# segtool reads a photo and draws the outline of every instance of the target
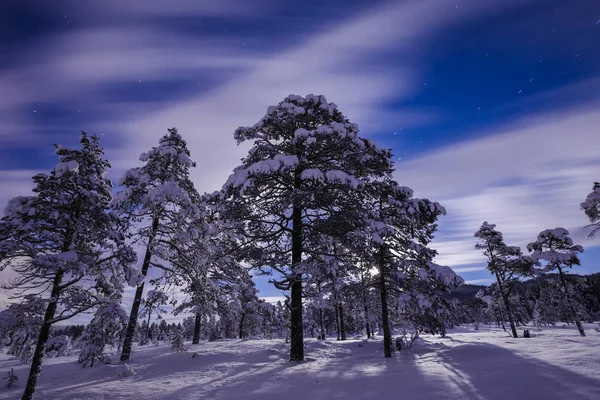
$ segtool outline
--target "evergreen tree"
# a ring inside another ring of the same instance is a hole
[[[239,221],[238,230],[250,249],[246,258],[252,265],[270,268],[283,277],[272,281],[280,290],[290,290],[291,332],[290,361],[300,361],[304,359],[302,303],[303,277],[306,273],[303,262],[305,254],[312,250],[304,245],[304,238],[317,232],[320,221],[344,216],[348,223],[352,222],[348,206],[352,200],[364,177],[387,174],[390,170],[390,152],[379,149],[369,141],[359,137],[357,126],[349,122],[333,103],[328,103],[323,96],[309,95],[305,97],[290,95],[277,105],[268,109],[266,116],[253,126],[238,128],[234,135],[237,142],[253,141],[253,146],[223,187],[228,197],[225,219]]]
[[[184,232],[189,221],[196,219],[198,212],[198,195],[189,176],[189,170],[196,165],[190,158],[190,154],[186,143],[176,129],[168,129],[168,134],[161,138],[158,146],[140,156],[140,160],[146,164],[126,171],[119,183],[123,188],[116,196],[112,204],[116,214],[130,221],[130,233],[135,242],[145,246],[145,254],[142,265],[142,274],[145,278],[150,267],[168,268],[159,261],[171,254],[171,244],[175,237]],[[131,310],[121,357],[121,361],[129,360],[144,287],[144,281],[137,288]]]
[[[91,322],[87,325],[80,340],[81,350],[78,361],[84,367],[88,366],[93,367],[96,360],[104,364],[110,364],[111,360],[109,356],[104,353],[105,346],[110,344],[114,345],[119,339],[119,334],[126,327],[127,321],[127,315],[125,311],[117,301],[103,304],[96,312],[94,317]]]
[[[518,338],[516,327],[514,311],[510,299],[510,295],[514,284],[514,280],[519,276],[527,276],[533,274],[533,269],[534,261],[531,257],[523,256],[520,248],[506,245],[501,232],[495,230],[496,225],[487,223],[487,220],[474,235],[479,240],[475,247],[478,250],[482,250],[487,259],[488,264],[487,269],[496,277],[499,293],[502,299],[504,308],[509,321],[513,338]]]
[[[140,339],[140,343],[143,344],[147,343],[149,340],[150,330],[148,329],[152,315],[156,313],[158,318],[161,319],[160,314],[166,312],[162,307],[167,304],[168,300],[168,296],[162,291],[158,290],[149,290],[146,296],[140,316],[143,318],[147,318],[146,322],[146,336]]]
[[[6,310],[0,311],[0,336],[7,347],[7,354],[14,356],[25,362],[30,362],[43,320],[44,311],[47,306],[47,301],[36,295],[25,295],[21,303],[16,303],[10,304]]]
[[[18,296],[34,293],[47,300],[28,379],[22,399],[32,399],[39,376],[51,326],[95,307],[123,291],[125,282],[134,285],[139,283],[139,272],[132,266],[137,258],[132,249],[124,243],[125,237],[118,232],[118,220],[107,211],[111,198],[111,183],[105,176],[110,165],[103,157],[103,151],[96,136],[88,137],[84,132],[80,140],[82,149],[72,150],[62,146],[56,146],[59,162],[49,175],[39,174],[33,177],[35,185],[34,196],[13,198],[5,209],[5,215],[0,222],[0,259],[2,269],[10,267],[17,273],[17,278],[7,287]]]
[[[593,237],[598,230],[600,230],[600,182],[594,182],[592,192],[588,194],[585,201],[581,203],[581,207],[584,212],[589,219],[590,223],[588,227],[592,228],[589,234],[589,237]]]
[[[180,323],[178,326],[174,328],[172,334],[170,343],[171,347],[174,351],[178,353],[187,351],[184,345],[184,331]]]
[[[574,245],[568,231],[563,228],[556,228],[542,231],[538,236],[536,241],[528,244],[527,249],[532,253],[532,257],[545,262],[544,272],[550,272],[558,270],[563,291],[564,301],[570,312],[570,317],[571,321],[575,322],[581,336],[586,336],[571,295],[569,287],[565,275],[566,273],[565,268],[571,268],[575,265],[580,265],[580,261],[577,254],[583,252],[583,247],[579,245]]]
[[[462,279],[456,276],[450,268],[438,265],[432,262],[437,252],[427,247],[433,238],[433,234],[437,228],[436,221],[439,216],[445,214],[445,209],[437,203],[424,199],[413,198],[413,191],[409,188],[400,186],[388,176],[384,180],[372,182],[368,187],[368,194],[364,218],[366,239],[354,242],[367,244],[364,253],[367,261],[377,266],[381,303],[381,321],[384,339],[384,357],[391,357],[391,340],[389,298],[390,294],[397,298],[399,307],[406,309],[405,316],[423,314],[427,308],[433,304],[438,293],[448,290],[452,286],[462,283]],[[410,313],[407,308],[413,308]],[[419,312],[414,308],[418,306]]]

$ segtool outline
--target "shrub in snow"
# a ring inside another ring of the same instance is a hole
[[[395,346],[397,351],[411,349],[416,340],[420,337],[418,331],[413,332],[403,329],[400,336],[396,337],[395,342]]]
[[[7,381],[7,382],[5,385],[6,388],[11,388],[14,383],[18,380],[18,376],[14,373],[14,371],[12,367],[11,369],[3,379]]]
[[[59,335],[48,340],[47,347],[48,352],[52,351],[56,351],[56,356],[68,356],[71,349],[71,338],[66,335]]]
[[[131,366],[127,364],[123,364],[117,368],[117,376],[121,378],[125,378],[131,376],[135,374],[135,371],[132,366]]]

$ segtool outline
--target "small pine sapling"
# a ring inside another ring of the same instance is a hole
[[[11,369],[3,379],[7,381],[6,385],[4,386],[7,388],[11,388],[13,385],[18,379],[18,377],[14,372],[13,368],[11,368]]]
[[[184,345],[184,332],[182,327],[180,326],[179,326],[174,329],[174,331],[172,335],[170,344],[172,349],[173,350],[178,353],[187,351]]]

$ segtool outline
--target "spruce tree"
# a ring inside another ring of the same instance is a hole
[[[170,345],[172,349],[173,350],[178,353],[187,351],[184,345],[184,331],[180,323],[179,325],[174,328],[171,337]]]

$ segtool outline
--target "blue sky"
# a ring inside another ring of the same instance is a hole
[[[589,240],[581,229],[587,222],[579,207],[595,180],[600,180],[600,39],[600,4],[595,0],[525,0],[285,1],[281,0],[157,1],[67,1],[5,1],[0,2],[0,159],[0,202],[28,192],[32,174],[55,167],[52,143],[76,144],[81,129],[101,136],[113,166],[111,177],[116,181],[125,169],[138,165],[138,155],[156,144],[168,127],[177,126],[186,139],[199,168],[192,174],[200,191],[218,190],[247,149],[236,146],[232,136],[235,127],[256,123],[270,106],[290,94],[323,94],[361,127],[362,134],[395,151],[398,182],[414,189],[415,195],[438,201],[448,208],[433,246],[440,251],[438,262],[451,266],[469,282],[489,283],[481,255],[473,250],[475,232],[484,220],[497,224],[509,244],[525,246],[542,230],[563,225],[586,250],[579,273],[599,271],[600,239]],[[257,285],[264,296],[276,296],[280,293],[260,279]]]

